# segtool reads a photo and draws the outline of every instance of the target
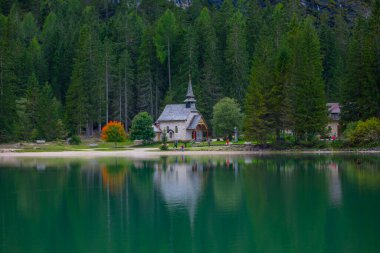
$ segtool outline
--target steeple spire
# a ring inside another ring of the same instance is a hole
[[[186,98],[195,98],[193,91],[191,78],[191,74],[189,74],[189,80],[187,92]]]
[[[191,77],[191,74],[189,74],[189,80],[187,92],[185,101],[187,109],[188,108],[195,108],[195,102],[196,102],[194,93],[193,92]]]

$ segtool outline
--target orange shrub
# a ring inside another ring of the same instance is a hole
[[[126,140],[127,136],[126,132],[125,132],[123,124],[120,122],[115,121],[111,121],[102,128],[101,139],[106,141],[107,142],[114,142],[116,147],[116,143],[118,142],[122,142]]]

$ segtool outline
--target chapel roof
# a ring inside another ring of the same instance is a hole
[[[197,112],[196,109],[192,108],[186,108],[186,104],[170,104],[165,106],[164,110],[158,119],[157,122],[164,121],[185,121],[187,120],[189,115],[193,112]]]
[[[186,128],[190,130],[195,130],[200,121],[201,121],[202,117],[201,115],[197,114],[198,115],[194,115],[188,127]]]

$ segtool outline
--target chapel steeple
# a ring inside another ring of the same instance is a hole
[[[186,98],[184,101],[186,104],[186,108],[194,108],[195,110],[195,102],[196,104],[195,96],[193,92],[192,84],[191,79],[191,75],[189,75],[189,80],[188,87],[187,91]]]

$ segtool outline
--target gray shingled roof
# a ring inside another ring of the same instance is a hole
[[[201,115],[194,115],[194,116],[191,121],[188,127],[187,128],[187,129],[192,130],[196,129],[196,128],[199,123],[201,119]]]
[[[184,104],[171,104],[165,106],[164,110],[158,119],[157,122],[164,121],[186,121],[189,115],[194,109],[190,108],[186,108],[186,105]]]

